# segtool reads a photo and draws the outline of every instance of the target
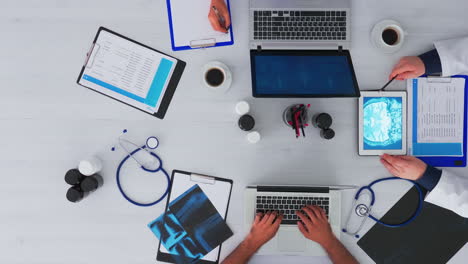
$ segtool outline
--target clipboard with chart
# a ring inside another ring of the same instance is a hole
[[[177,0],[167,0],[167,7],[170,31],[172,48],[175,51],[222,46],[234,45],[234,38],[231,24],[228,33],[217,32],[213,29],[207,17],[210,9],[210,0],[199,0],[195,1]],[[230,13],[229,0],[225,0],[227,7]]]
[[[78,78],[77,83],[82,86],[161,119],[165,116],[186,65],[186,63],[152,48],[103,27],[100,27],[94,39]]]
[[[164,211],[167,212],[170,204],[179,199],[179,197],[195,187],[200,189],[206,196],[223,219],[226,220],[229,205],[233,182],[232,180],[221,178],[192,173],[178,170],[174,170],[171,177],[171,189],[168,195],[168,200]],[[160,239],[157,255],[157,260],[172,263],[179,263],[180,256],[173,255],[163,246]],[[219,262],[221,246],[217,246],[217,247],[200,259],[197,259],[196,263],[207,264],[215,264]],[[190,203],[184,206],[190,206]]]
[[[407,84],[408,98],[408,150],[409,154],[416,156],[432,166],[443,167],[466,167],[467,141],[467,128],[468,76],[457,75],[449,78],[437,77],[426,77],[408,80]]]

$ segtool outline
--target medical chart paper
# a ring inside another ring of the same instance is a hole
[[[191,1],[183,0],[171,0],[167,2],[170,4],[171,19],[173,35],[173,43],[176,48],[179,47],[192,46],[190,47],[208,45],[217,43],[232,42],[232,36],[231,32],[225,33],[215,31],[212,27],[207,17],[211,7],[211,0],[195,0]]]
[[[113,34],[107,31],[101,30],[97,39],[83,73],[80,83],[81,84],[152,114],[158,111],[160,105],[172,74],[177,63],[175,59],[172,58]]]
[[[413,108],[413,155],[422,156],[463,156],[464,111],[465,97],[465,79],[461,78],[420,78],[412,80]]]

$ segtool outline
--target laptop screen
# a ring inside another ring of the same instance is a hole
[[[360,95],[349,51],[260,51],[251,50],[251,62],[253,93],[253,97],[359,97]]]

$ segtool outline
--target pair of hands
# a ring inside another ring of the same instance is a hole
[[[320,207],[308,205],[301,210],[305,213],[298,211],[296,213],[301,220],[297,224],[300,231],[305,237],[320,244],[325,247],[337,240],[333,234],[326,215],[324,211]],[[249,242],[248,244],[257,250],[275,236],[284,217],[276,212],[268,212],[264,214],[258,213],[256,216],[252,227],[249,234],[245,240]],[[393,175],[398,177],[415,181],[421,178],[425,171],[427,166],[424,162],[417,158],[412,156],[394,156],[385,154],[380,157],[381,164]]]
[[[225,0],[212,0],[210,6],[210,12],[209,10],[208,18],[214,30],[225,33],[227,33],[229,28],[231,24],[229,12],[226,5]],[[221,24],[219,20],[218,16],[212,7],[216,8],[221,18],[224,19],[224,25]]]
[[[324,246],[336,239],[333,234],[326,215],[324,211],[320,207],[309,205],[302,209],[303,213],[297,211],[296,213],[301,220],[297,224],[300,231],[305,237],[320,244],[320,245]],[[277,212],[268,212],[264,214],[258,213],[256,216],[250,232],[246,239],[249,243],[249,244],[257,249],[259,248],[273,238],[277,232],[283,219],[283,215],[278,215]]]

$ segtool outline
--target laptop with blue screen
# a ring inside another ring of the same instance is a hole
[[[360,93],[349,50],[351,40],[350,23],[351,6],[348,0],[311,1],[295,0],[287,1],[269,0],[250,0],[250,7],[251,26],[250,35],[250,48],[253,97],[275,98],[328,97],[359,97]]]

